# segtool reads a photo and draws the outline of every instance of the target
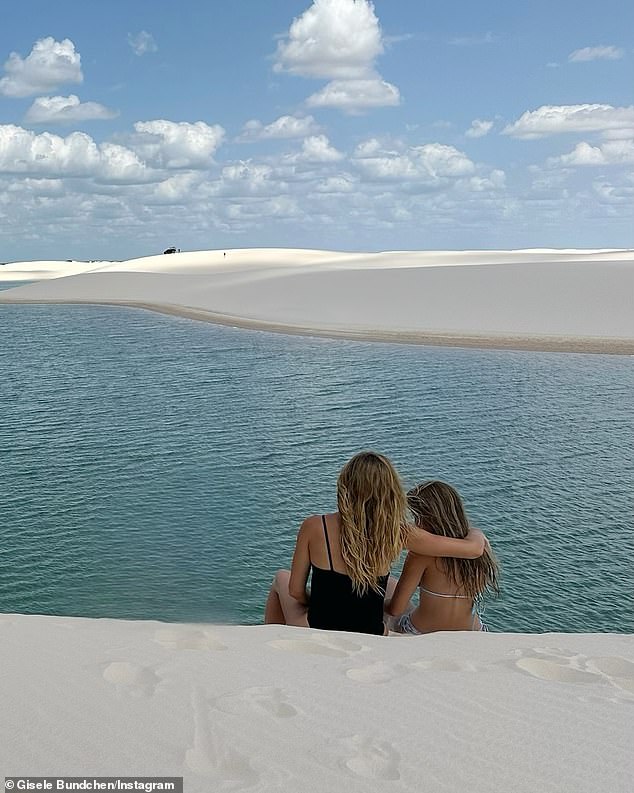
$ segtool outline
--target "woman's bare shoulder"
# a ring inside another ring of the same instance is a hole
[[[325,514],[311,515],[305,518],[300,527],[300,531],[307,536],[310,537],[318,533],[323,535],[323,519],[325,516],[327,528],[331,529],[338,525],[338,513],[327,513]]]

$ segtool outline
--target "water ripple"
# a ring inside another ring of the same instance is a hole
[[[487,531],[503,563],[503,597],[487,607],[487,622],[503,630],[634,631],[633,583],[634,555],[634,372],[630,358],[428,348],[289,337],[217,327],[145,312],[102,307],[1,306],[0,311],[2,421],[0,425],[0,610],[118,617],[258,622],[273,570],[288,563],[297,526],[305,515],[334,508],[336,472],[348,456],[363,448],[377,448],[395,459],[408,486],[425,477],[442,477],[462,490],[473,522]]]

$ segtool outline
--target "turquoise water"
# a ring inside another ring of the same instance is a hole
[[[0,611],[175,620],[258,622],[273,570],[288,565],[298,524],[308,514],[335,509],[334,483],[341,464],[360,448],[378,449],[393,458],[408,485],[428,476],[446,479],[463,493],[473,523],[485,529],[503,564],[503,595],[487,605],[487,620],[495,630],[634,631],[634,368],[629,357],[465,350],[312,339],[230,329],[137,310],[108,307],[4,305],[0,307]]]

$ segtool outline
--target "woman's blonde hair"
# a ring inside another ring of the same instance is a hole
[[[434,534],[457,538],[465,538],[469,531],[469,524],[461,497],[453,487],[440,481],[427,481],[415,487],[407,493],[408,506],[413,514],[417,525]],[[487,590],[499,594],[499,571],[496,558],[487,543],[484,553],[478,559],[438,558],[435,562],[440,565],[451,581],[468,596],[475,598]]]
[[[382,592],[377,579],[387,572],[402,550],[404,542],[407,506],[406,496],[398,474],[390,461],[382,455],[371,451],[365,451],[354,456],[341,470],[337,484],[337,501],[341,522],[340,539],[342,556],[353,584],[354,591],[363,596],[369,589]]]

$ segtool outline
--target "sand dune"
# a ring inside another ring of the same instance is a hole
[[[49,278],[0,293],[2,302],[81,302],[137,306],[225,324],[285,332],[407,342],[601,352],[634,353],[634,253],[630,251],[597,251],[561,250],[357,253],[280,249],[245,249],[164,255],[113,263],[72,264],[28,263],[0,267],[0,280],[46,271]]]
[[[271,626],[251,627],[174,624],[6,615],[0,615],[2,721],[0,725],[0,767],[5,775],[183,775],[187,793],[215,791],[347,791],[468,791],[472,793],[532,793],[539,790],[561,793],[630,793],[634,767],[630,736],[634,727],[634,637],[623,635],[533,635],[446,633],[420,637],[389,638]]]

